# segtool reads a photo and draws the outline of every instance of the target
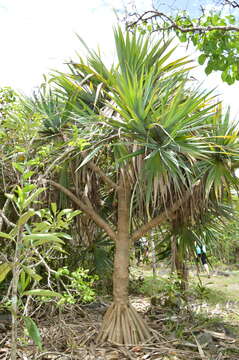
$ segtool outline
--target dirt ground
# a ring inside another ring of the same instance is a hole
[[[108,305],[108,301],[102,299],[86,306],[68,306],[62,314],[52,309],[42,309],[36,321],[40,329],[44,346],[42,352],[38,351],[29,338],[23,333],[19,334],[19,347],[18,358],[22,360],[45,360],[49,359],[66,360],[119,360],[123,359],[136,360],[239,360],[239,271],[226,269],[222,270],[212,270],[210,280],[202,273],[199,281],[193,268],[190,273],[190,286],[197,291],[197,297],[193,297],[187,302],[176,296],[176,303],[173,296],[169,299],[160,288],[162,284],[161,278],[167,279],[168,270],[164,268],[159,270],[156,282],[152,277],[152,271],[146,267],[136,268],[134,276],[143,276],[142,287],[145,293],[130,296],[131,302],[151,326],[153,336],[146,342],[137,346],[133,345],[124,347],[117,344],[106,343],[99,345],[94,342],[99,330],[103,315]],[[0,321],[0,360],[10,360],[10,331],[9,324]],[[147,293],[148,289],[152,290],[152,286],[159,302],[152,305],[152,295]]]

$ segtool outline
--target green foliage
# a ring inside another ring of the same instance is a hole
[[[16,101],[17,95],[14,90],[9,87],[3,87],[5,88],[0,88],[0,122],[1,124],[2,120],[6,118],[12,110]]]
[[[195,295],[197,299],[204,300],[208,300],[210,296],[211,292],[211,290],[205,285],[200,281],[198,283],[193,285],[192,290],[192,294],[194,294]]]
[[[221,3],[221,10],[218,6],[210,11],[201,7],[201,15],[195,18],[186,10],[179,11],[169,14],[164,13],[161,9],[157,10],[147,11],[138,18],[138,23],[137,27],[142,33],[155,33],[156,30],[160,34],[163,30],[167,35],[173,33],[177,35],[178,39],[182,42],[192,43],[202,54],[197,58],[200,65],[205,65],[205,72],[208,76],[213,71],[220,71],[222,80],[230,85],[239,79],[239,49],[238,10],[238,6],[233,6],[232,2],[226,2],[230,9],[230,14],[228,8],[224,8]],[[134,23],[130,26],[136,27]],[[233,29],[229,27],[234,27]]]
[[[48,92],[42,92],[29,101],[19,104],[19,108],[4,120],[0,149],[3,161],[2,170],[8,181],[4,178],[3,185],[7,184],[7,193],[14,186],[15,191],[3,198],[11,203],[10,218],[15,224],[10,231],[6,225],[0,235],[16,249],[19,268],[18,291],[20,297],[36,295],[43,301],[49,301],[50,296],[62,291],[59,304],[91,301],[95,298],[94,285],[96,278],[91,273],[111,273],[113,245],[84,213],[78,218],[73,231],[79,236],[71,240],[69,234],[73,229],[72,219],[81,212],[62,208],[64,201],[59,204],[57,192],[50,189],[44,190],[33,185],[34,181],[42,180],[42,176],[57,181],[62,185],[84,203],[89,213],[95,212],[116,234],[117,226],[117,202],[118,180],[121,169],[128,174],[130,181],[130,234],[152,218],[162,215],[162,220],[169,223],[168,228],[177,220],[182,253],[186,251],[205,232],[206,216],[226,218],[226,211],[220,204],[230,204],[232,186],[237,189],[238,181],[234,175],[234,165],[238,158],[238,138],[237,125],[229,122],[229,114],[223,117],[220,106],[216,107],[211,93],[188,86],[188,71],[191,65],[186,58],[170,60],[173,51],[170,40],[163,40],[153,43],[149,37],[138,34],[123,33],[121,29],[115,29],[115,38],[118,63],[108,68],[104,64],[102,58],[91,50],[86,61],[79,58],[79,62],[70,64],[69,74],[57,73],[53,80],[57,88]],[[160,292],[173,303],[179,292],[176,280],[171,279],[161,284]],[[6,279],[11,270],[12,263],[8,262],[2,267],[2,278]],[[180,202],[184,205],[175,209],[172,220],[169,210]],[[48,207],[40,210],[39,197]],[[206,59],[203,52],[199,62],[204,63]],[[85,245],[89,245],[87,251],[79,252]],[[184,203],[186,194],[190,195],[189,201]],[[84,244],[79,244],[75,239],[85,240]],[[83,257],[80,269],[77,261]],[[94,164],[101,170],[94,171]],[[49,283],[52,289],[46,288]],[[208,225],[208,233],[212,232]]]
[[[105,129],[120,130],[120,142],[112,144],[114,157],[112,163],[122,167],[133,158],[137,158],[144,154],[144,164],[135,188],[135,200],[133,210],[141,200],[147,204],[146,209],[149,209],[149,203],[153,203],[156,209],[157,192],[165,196],[167,184],[174,184],[174,193],[179,195],[181,186],[187,187],[187,183],[192,181],[193,175],[191,168],[190,156],[199,159],[205,158],[205,164],[211,164],[208,157],[210,152],[218,153],[218,149],[211,124],[213,120],[214,105],[208,102],[209,94],[197,89],[186,92],[184,86],[187,80],[185,75],[189,61],[185,58],[170,62],[170,57],[174,49],[169,49],[170,41],[163,43],[152,44],[147,36],[143,37],[138,34],[125,34],[119,29],[115,29],[115,36],[116,47],[119,64],[118,68],[106,69],[98,55],[93,52],[89,51],[88,64],[81,62],[74,65],[71,74],[56,77],[54,81],[72,98],[73,92],[79,95],[75,100],[75,106],[82,110],[82,103],[86,92],[96,95],[99,84],[105,91],[101,93],[102,98],[105,97],[106,109],[109,113],[117,113],[118,115],[103,118],[100,110],[101,102],[96,102],[95,111],[95,125],[98,113],[100,113],[98,120],[102,126],[93,131],[94,139],[98,129],[102,129],[100,145],[87,147],[88,155],[81,164],[82,169],[88,160],[93,160],[101,155],[106,146],[109,146],[107,134],[105,131],[105,137],[107,144],[103,141]],[[212,188],[216,181],[219,185],[219,171],[215,174],[209,173],[208,188]],[[82,76],[76,83],[74,70],[79,71]],[[137,150],[133,151],[128,145],[132,143],[137,144]],[[210,140],[202,139],[202,132]],[[86,119],[91,127],[92,120]],[[87,80],[87,86],[84,81],[84,76]],[[217,118],[218,123],[224,121]],[[91,106],[88,102],[85,106]]]
[[[222,72],[221,76],[222,80],[230,85],[239,79],[239,60],[238,56],[239,50],[239,33],[234,31],[213,30],[215,31],[196,32],[196,31],[186,33],[176,32],[180,41],[191,41],[196,48],[202,53],[198,59],[200,66],[206,62],[206,66],[205,71],[207,75],[214,71],[220,71]],[[221,12],[214,11],[200,18],[200,26],[204,27],[217,26],[227,26],[234,25],[237,21],[235,16],[232,14],[228,16],[224,16]],[[182,17],[180,13],[175,20],[177,24],[183,27],[194,25],[194,26],[198,26],[198,19],[191,18],[189,14],[184,13]]]
[[[203,282],[199,282],[195,284],[193,284],[190,288],[190,296],[199,300],[204,301],[211,305],[222,304],[224,305],[225,303],[233,299],[232,295],[231,297],[231,294],[227,294],[227,291],[224,291],[215,287],[213,288],[208,287],[213,284],[213,282],[209,282],[205,284],[201,283]],[[236,300],[236,296],[234,292],[234,299]]]
[[[237,217],[236,218],[231,220],[226,223],[223,230],[219,235],[217,239],[217,242],[213,245],[212,249],[212,253],[213,253],[215,257],[215,261],[219,261],[225,264],[238,264],[239,258],[239,226],[238,222]]]
[[[156,279],[152,277],[146,277],[144,278],[144,282],[140,288],[141,293],[142,293],[149,296],[157,295],[161,294],[163,296],[165,295],[170,297],[171,298],[175,297],[179,294],[180,290],[180,280],[174,273],[167,278],[161,277]]]
[[[0,282],[4,281],[6,277],[11,270],[12,268],[11,263],[4,263],[0,265]],[[3,233],[0,233],[0,237],[1,235],[2,234],[3,234],[2,238],[5,234]]]
[[[23,295],[37,296],[46,297],[61,297],[62,295],[56,292],[50,290],[40,289],[32,289],[34,290],[29,290],[24,292]]]
[[[17,213],[17,218],[15,222],[10,224],[12,228],[9,233],[0,232],[0,237],[12,243],[14,250],[13,261],[0,264],[0,281],[4,281],[10,271],[12,271],[12,292],[10,309],[14,320],[15,327],[13,327],[15,342],[17,334],[16,330],[18,321],[19,311],[23,309],[25,296],[58,297],[62,297],[61,294],[51,290],[39,288],[40,289],[33,288],[43,279],[36,271],[35,266],[39,261],[39,257],[48,270],[49,267],[40,253],[48,250],[53,249],[62,252],[63,238],[70,239],[69,235],[62,232],[56,232],[56,230],[63,229],[68,229],[69,224],[72,220],[79,212],[77,211],[73,212],[69,209],[58,211],[54,202],[51,207],[52,213],[44,209],[37,211],[30,207],[39,204],[38,198],[45,189],[39,188],[35,185],[26,183],[22,186],[16,186],[15,191],[5,196],[11,201],[15,208]],[[38,327],[32,319],[27,317],[23,317],[28,334],[39,348],[42,349],[40,334]],[[41,221],[39,227],[39,222],[32,221],[33,216],[35,218],[40,217]]]
[[[135,185],[131,189],[131,230],[172,206],[179,201],[183,201],[184,194],[192,190],[193,194],[186,206],[176,212],[177,221],[171,222],[170,229],[170,237],[178,229],[177,240],[180,245],[180,259],[186,258],[188,250],[192,256],[195,243],[207,239],[215,239],[217,235],[218,222],[230,215],[231,186],[237,188],[238,180],[234,175],[232,163],[238,159],[238,144],[237,125],[230,122],[229,113],[223,116],[220,104],[216,106],[211,92],[205,92],[200,88],[187,87],[187,74],[190,64],[187,57],[171,61],[170,58],[174,50],[170,46],[172,41],[167,39],[153,42],[149,37],[138,33],[123,32],[119,27],[115,31],[115,41],[118,64],[107,68],[98,54],[88,49],[88,56],[85,62],[79,57],[79,62],[71,64],[69,74],[59,74],[53,79],[60,89],[59,93],[72,101],[81,130],[81,134],[89,143],[84,149],[84,155],[76,169],[79,177],[85,179],[86,171],[90,179],[95,178],[87,168],[91,161],[97,163],[109,178],[117,181],[119,167],[129,172]],[[86,192],[93,204],[100,204],[97,208],[101,209],[101,215],[112,227],[116,227],[114,207],[107,213],[101,206],[108,194],[108,189],[98,183],[97,193],[101,198],[96,197],[96,192],[90,181],[86,180],[81,186],[81,194]],[[200,59],[201,64],[207,60],[203,53]],[[215,225],[211,224],[216,215],[218,220]],[[78,156],[79,152],[78,148],[71,151]],[[108,198],[113,202],[112,189]],[[113,133],[113,141],[109,133],[109,128]],[[198,185],[198,192],[193,190]]]
[[[38,347],[41,351],[42,349],[42,345],[40,333],[38,328],[34,320],[29,317],[24,317],[25,329],[26,327],[29,336],[34,342]]]
[[[167,308],[167,311],[176,311],[180,310],[184,306],[185,306],[187,302],[185,295],[186,294],[182,294],[180,280],[177,275],[173,274],[169,274],[171,275],[167,277],[161,277],[156,279],[148,276],[143,279],[143,283],[139,286],[138,291],[140,293],[151,297],[151,305],[156,306],[163,307]]]
[[[61,229],[68,230],[72,222],[73,218],[81,213],[81,211],[79,210],[65,209],[61,210],[57,209],[57,204],[55,203],[51,203],[49,208],[39,209],[41,210],[36,211],[36,215],[39,217],[40,221],[36,222],[35,225],[35,230],[33,231],[39,232],[37,231],[48,232],[50,228],[53,231]],[[69,239],[71,237],[66,234],[64,234],[62,232],[62,236]]]
[[[50,246],[61,251],[63,242],[62,238],[70,239],[68,234],[61,232],[55,232],[55,230],[64,229],[68,229],[70,221],[80,212],[77,211],[73,212],[69,209],[62,210],[61,212],[57,212],[56,208],[53,203],[52,207],[55,209],[55,214],[51,215],[46,209],[36,211],[32,208],[29,208],[30,204],[32,206],[37,200],[39,196],[45,189],[43,188],[37,188],[36,185],[30,184],[22,187],[17,186],[13,194],[5,194],[11,200],[19,211],[18,215],[18,219],[9,233],[0,232],[0,237],[17,243],[16,244],[18,255],[21,260],[21,272],[20,279],[22,289],[25,290],[26,286],[29,282],[29,279],[37,281],[41,280],[41,276],[37,275],[35,271],[28,263],[28,256],[33,264],[37,259],[34,255],[34,250],[43,246]],[[8,262],[0,265],[0,279],[2,282],[15,264]],[[41,222],[32,222],[30,226],[29,221],[34,217],[40,214]],[[65,216],[65,221],[61,218]],[[20,235],[20,243],[18,238]]]
[[[82,246],[78,251],[80,252],[78,259],[78,261],[82,264],[84,268],[88,268],[91,272],[99,275],[101,279],[105,277],[111,276],[112,272],[113,256],[114,245],[112,241],[100,230],[96,235],[93,242],[89,246],[85,247]]]
[[[62,292],[62,298],[59,300],[58,305],[62,305],[66,303],[73,304],[77,302],[84,303],[92,302],[95,298],[96,295],[94,290],[94,286],[95,282],[99,279],[97,275],[89,275],[89,270],[81,268],[79,268],[72,272],[69,271],[67,267],[62,267],[64,268],[59,268],[55,274],[56,279],[62,279],[66,278],[68,280],[65,284],[65,288],[67,291]]]

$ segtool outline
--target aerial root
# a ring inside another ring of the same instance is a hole
[[[97,343],[101,343],[107,341],[119,344],[125,345],[138,344],[144,342],[151,337],[151,333],[150,329],[146,323],[137,312],[130,304],[117,304],[113,303],[109,308],[106,313],[104,317],[102,326],[99,334],[97,338]]]

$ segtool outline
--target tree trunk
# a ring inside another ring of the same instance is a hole
[[[127,177],[121,172],[118,191],[118,214],[117,235],[114,262],[113,287],[113,303],[107,311],[104,317],[102,327],[96,342],[101,342],[108,341],[119,344],[137,344],[145,340],[151,336],[149,328],[133,307],[129,304],[128,295],[129,269],[129,255],[130,245],[129,222],[130,190],[130,188]]]
[[[181,259],[181,257],[179,255],[179,251],[177,250],[175,262],[177,273],[177,274],[181,281],[181,284],[180,284],[182,292],[185,292],[188,288],[188,268],[186,263],[186,259]]]
[[[153,274],[153,278],[156,279],[157,277],[157,264],[156,255],[155,246],[154,235],[152,231],[151,234],[150,238],[151,252],[152,266]]]
[[[173,235],[171,239],[171,273],[172,273],[176,272],[180,280],[180,284],[181,290],[183,293],[188,287],[188,269],[186,259],[186,252],[182,254],[182,249],[180,249],[180,245],[182,244],[178,244],[176,235]],[[173,222],[173,227],[176,229],[178,225],[177,224],[176,222]]]
[[[115,247],[114,267],[113,282],[113,299],[115,303],[120,305],[127,304],[128,300],[128,292],[129,270],[128,272],[129,264],[129,249],[130,245],[129,228],[129,198],[130,192],[129,185],[126,178],[124,181],[122,174],[121,176],[120,183],[120,187],[118,191],[118,214],[117,235],[117,239]]]
[[[175,235],[171,237],[171,272],[172,274],[175,273],[176,269],[177,250],[177,240]]]

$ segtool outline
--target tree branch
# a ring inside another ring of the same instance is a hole
[[[225,31],[232,31],[239,32],[239,26],[230,25],[228,26],[192,26],[186,27],[178,25],[172,18],[165,14],[165,13],[154,10],[150,10],[145,12],[137,18],[134,22],[130,23],[127,24],[129,28],[133,27],[139,23],[143,22],[147,22],[159,18],[163,21],[168,21],[171,25],[167,26],[157,27],[156,31],[166,31],[174,29],[174,30],[178,30],[183,33],[192,32],[199,32],[203,33],[216,30]]]
[[[221,4],[224,5],[228,5],[235,9],[235,8],[239,8],[239,2],[237,1],[230,0],[226,0]]]
[[[60,161],[69,154],[74,150],[74,147],[68,147],[60,156],[55,159],[45,171],[43,175],[41,175],[38,179],[38,181],[42,181],[49,173],[55,165],[59,165]]]
[[[8,219],[5,215],[1,209],[0,212],[0,218],[8,225],[6,226],[13,227],[16,225],[13,223],[9,220]],[[2,228],[2,223],[0,220],[0,224]],[[1,232],[1,227],[0,230]]]
[[[107,233],[112,240],[116,241],[116,234],[107,222],[103,219],[101,217],[93,208],[92,206],[87,206],[84,202],[79,199],[69,190],[60,184],[52,180],[47,180],[45,179],[43,180],[49,183],[69,197],[81,210],[85,213],[100,227]]]
[[[101,177],[102,180],[112,188],[116,189],[116,190],[118,189],[118,185],[114,182],[92,161],[88,161],[86,165]],[[88,154],[87,155],[87,151],[83,151],[81,154],[84,159]]]
[[[118,189],[118,185],[109,178],[97,165],[90,161],[91,162],[87,163],[87,166],[90,168],[101,177],[102,180],[112,188],[116,189],[116,190]]]
[[[102,178],[102,180],[112,188],[116,189],[117,191],[118,185],[111,180],[98,166],[91,161],[89,161],[86,165],[90,168]],[[40,181],[46,177],[55,165],[59,165],[60,161],[61,161],[74,150],[74,147],[70,146],[58,157],[55,159],[45,171],[43,175],[37,180]],[[84,157],[82,158],[85,158],[87,154],[85,151],[80,154]]]
[[[165,210],[164,212],[150,220],[149,222],[141,226],[138,230],[134,231],[131,237],[132,242],[136,241],[142,237],[148,232],[154,228],[154,227],[158,226],[168,220],[172,220],[174,213],[188,200],[196,186],[199,186],[200,182],[198,182],[194,185],[193,189],[188,190],[184,196],[176,202],[174,204],[169,210]]]

